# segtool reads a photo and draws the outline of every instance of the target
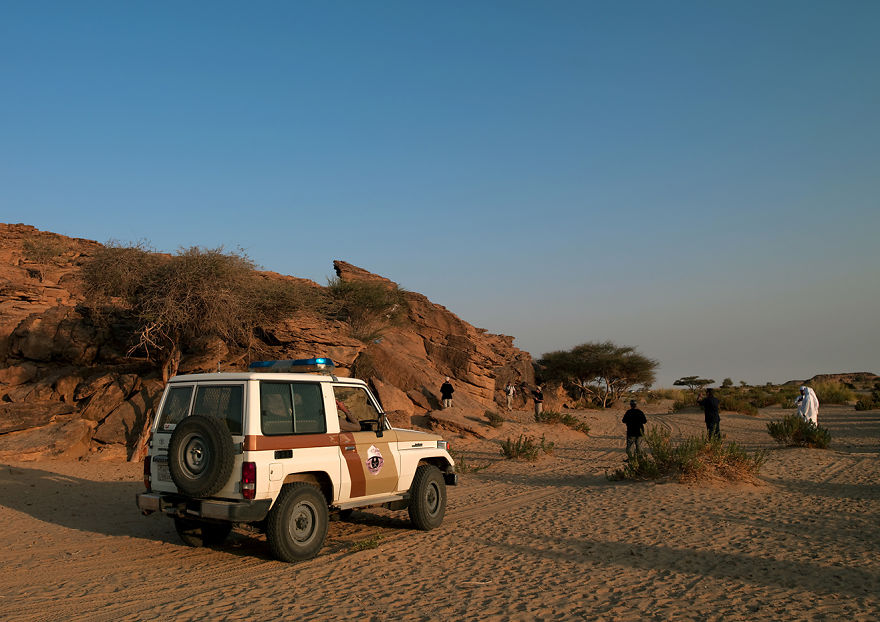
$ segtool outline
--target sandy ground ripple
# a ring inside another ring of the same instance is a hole
[[[133,495],[142,489],[140,465],[99,462],[25,462],[0,464],[0,616],[5,620],[281,619],[532,620],[878,620],[880,607],[880,411],[856,412],[850,407],[826,407],[820,412],[820,423],[831,430],[834,440],[831,450],[776,449],[764,426],[784,411],[765,410],[757,417],[724,415],[721,431],[749,448],[771,450],[758,485],[611,483],[604,474],[620,465],[624,455],[623,429],[616,411],[576,413],[593,427],[589,436],[532,422],[528,412],[514,412],[492,440],[452,439],[455,449],[472,469],[450,493],[444,526],[428,534],[411,529],[406,513],[369,509],[332,524],[320,557],[297,565],[273,561],[263,535],[240,527],[221,549],[192,549],[180,544],[169,519],[138,514]],[[502,460],[497,441],[522,432],[554,441],[555,451],[532,464]],[[703,425],[699,413],[663,414],[646,407],[650,425],[662,425],[677,435],[699,433]]]

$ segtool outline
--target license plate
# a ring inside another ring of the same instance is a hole
[[[170,470],[167,464],[157,464],[157,477],[159,481],[170,482],[172,481]]]

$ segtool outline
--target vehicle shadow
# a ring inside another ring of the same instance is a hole
[[[158,521],[146,520],[136,506],[135,494],[144,490],[142,481],[96,481],[18,465],[14,466],[0,463],[0,505],[42,521],[72,529],[112,536],[128,536],[176,542],[176,533],[165,524],[159,525]]]

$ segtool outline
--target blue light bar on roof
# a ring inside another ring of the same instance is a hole
[[[250,363],[249,370],[256,372],[307,372],[333,370],[335,365],[331,359],[322,357],[315,358],[291,360],[257,361]]]

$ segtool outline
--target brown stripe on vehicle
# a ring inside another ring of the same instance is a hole
[[[284,435],[274,436],[252,435],[246,436],[243,445],[243,449],[249,451],[295,449],[336,446],[340,444],[339,434],[307,434],[305,435]]]
[[[356,449],[356,444],[354,436],[349,433],[342,433],[338,435],[339,437],[339,445],[340,451],[344,457],[351,482],[350,498],[364,496],[366,491],[366,482],[364,470],[360,457]],[[354,448],[353,450],[346,450],[346,446]]]

